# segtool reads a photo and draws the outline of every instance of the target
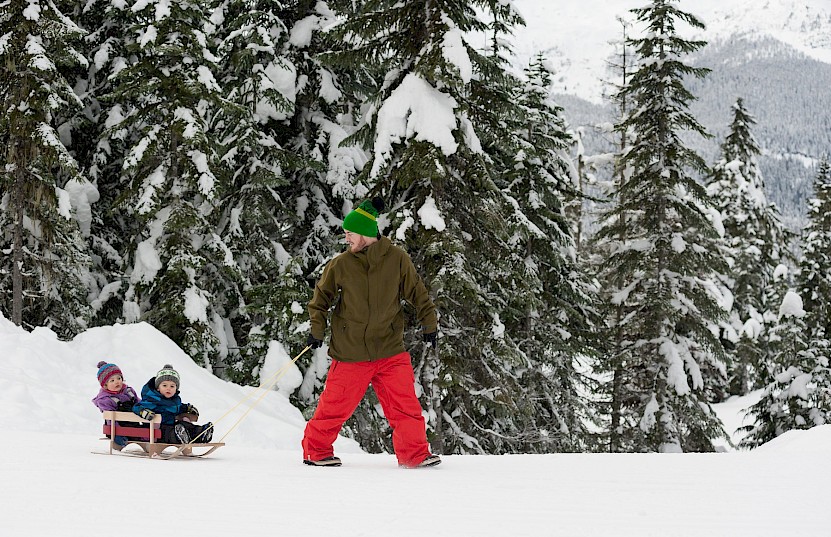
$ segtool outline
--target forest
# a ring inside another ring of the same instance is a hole
[[[65,340],[93,327],[145,321],[163,332],[213,375],[242,385],[257,385],[268,347],[280,344],[291,357],[303,349],[310,326],[306,306],[325,263],[344,248],[342,218],[364,199],[380,196],[388,207],[378,226],[409,253],[439,310],[439,350],[425,347],[413,322],[406,333],[433,448],[437,453],[704,452],[726,434],[710,405],[761,389],[742,447],[754,448],[791,429],[807,429],[831,420],[831,167],[825,157],[803,199],[805,229],[792,232],[769,195],[761,167],[755,112],[740,95],[724,113],[725,130],[713,157],[693,141],[710,137],[694,113],[696,82],[710,75],[697,56],[707,43],[686,38],[686,29],[704,25],[672,0],[654,0],[631,12],[634,27],[621,44],[604,153],[589,153],[550,90],[552,74],[544,56],[537,56],[517,75],[510,65],[510,37],[524,22],[509,0],[196,0],[78,1],[8,0],[0,6],[0,71],[2,166],[0,174],[0,312],[24,328],[46,327]],[[343,431],[372,453],[391,449],[390,430],[370,393]],[[290,400],[309,418],[325,379],[326,359],[305,357],[298,363],[305,377]],[[485,49],[471,46],[472,33],[488,36]]]

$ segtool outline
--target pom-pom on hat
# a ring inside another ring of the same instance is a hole
[[[176,384],[177,390],[180,386],[180,376],[178,372],[174,370],[172,365],[167,364],[156,374],[155,381],[155,387],[158,389],[161,383],[165,381],[171,381]]]
[[[102,387],[106,387],[108,380],[115,375],[119,375],[123,377],[123,373],[117,365],[104,361],[100,361],[97,365],[98,369],[97,376],[99,383]]]
[[[377,237],[378,233],[377,217],[384,208],[384,201],[380,198],[376,197],[371,200],[373,201],[365,200],[344,218],[343,229],[363,236],[372,237]]]

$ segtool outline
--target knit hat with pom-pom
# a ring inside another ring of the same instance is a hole
[[[98,369],[97,376],[99,383],[102,387],[106,387],[108,380],[115,375],[119,375],[123,378],[123,373],[117,365],[104,361],[100,361],[97,365]]]
[[[373,201],[365,200],[344,218],[343,229],[367,237],[378,237],[378,232],[377,217],[384,208],[384,201],[380,198],[376,197],[371,200]]]
[[[158,390],[161,383],[165,381],[170,381],[176,384],[177,390],[180,386],[180,376],[178,372],[174,370],[172,365],[167,364],[156,374],[155,381],[155,385]]]

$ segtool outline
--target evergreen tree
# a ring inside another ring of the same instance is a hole
[[[814,196],[808,203],[808,221],[803,234],[803,255],[801,259],[798,280],[800,292],[803,298],[808,316],[807,324],[810,328],[811,339],[818,343],[831,339],[831,165],[827,159],[822,159],[814,184]]]
[[[115,75],[132,61],[126,47],[136,41],[130,30],[131,4],[109,0],[94,0],[88,3],[68,0],[66,4],[72,9],[73,17],[88,33],[83,42],[83,53],[87,60],[85,69],[72,71],[75,90],[84,107],[68,120],[67,126],[71,136],[70,149],[94,187],[94,195],[97,200],[90,214],[89,228],[85,234],[92,262],[91,275],[87,283],[90,304],[93,310],[92,325],[108,325],[125,321],[124,297],[128,287],[126,273],[129,267],[127,255],[131,241],[139,232],[139,223],[123,211],[114,209],[123,201],[124,185],[121,179],[121,170],[126,153],[140,135],[137,128],[108,128],[120,123],[129,103],[109,98],[113,92]]]
[[[112,138],[128,139],[128,151],[123,163],[121,180],[123,191],[118,208],[138,223],[125,252],[130,285],[125,294],[124,321],[147,320],[175,341],[192,357],[208,367],[218,364],[228,339],[227,321],[241,302],[241,272],[228,246],[217,233],[217,207],[228,187],[228,175],[220,161],[221,140],[208,128],[210,119],[227,105],[214,76],[216,58],[210,50],[208,37],[203,29],[209,28],[205,6],[179,0],[157,5],[142,0],[131,7],[129,32],[138,37],[126,47],[133,61],[115,74],[113,93],[108,97],[122,104],[121,117],[108,119]]]
[[[587,427],[596,414],[585,395],[595,390],[583,372],[587,366],[578,367],[578,358],[587,362],[591,357],[588,351],[592,344],[589,331],[593,315],[592,293],[577,264],[573,225],[575,220],[566,217],[565,208],[568,199],[579,205],[583,197],[574,188],[575,171],[567,152],[574,143],[562,116],[563,110],[553,101],[550,92],[552,75],[539,54],[525,70],[526,81],[515,90],[515,101],[519,109],[507,117],[517,119],[509,123],[513,136],[503,136],[500,145],[489,145],[484,148],[502,172],[496,180],[515,212],[509,220],[512,231],[512,272],[520,276],[513,282],[513,298],[506,307],[513,313],[506,320],[506,337],[511,336],[530,364],[522,379],[523,389],[531,396],[544,396],[532,405],[535,427],[546,434],[544,442],[550,451],[585,451],[592,442]]]
[[[230,169],[227,193],[219,202],[217,232],[232,253],[241,273],[240,304],[229,312],[228,320],[234,340],[221,354],[220,360],[231,367],[225,371],[227,377],[241,383],[255,383],[271,341],[287,342],[289,333],[297,332],[290,321],[306,298],[291,267],[296,265],[283,243],[291,227],[293,204],[282,195],[281,190],[287,183],[287,170],[294,166],[292,153],[284,148],[281,133],[288,119],[293,116],[296,79],[295,68],[286,57],[288,30],[280,17],[281,4],[272,2],[234,0],[220,3],[213,12],[212,21],[217,28],[215,38],[218,44],[219,80],[229,105],[219,109],[212,119],[212,130],[223,143],[222,163]]]
[[[89,260],[79,228],[77,218],[73,218],[73,193],[82,193],[88,182],[82,177],[77,163],[67,150],[60,134],[60,116],[66,110],[80,107],[80,103],[62,72],[74,65],[83,65],[85,60],[75,47],[83,32],[51,2],[29,2],[11,0],[0,7],[0,21],[5,31],[0,39],[0,90],[4,112],[0,120],[0,141],[3,147],[0,179],[0,246],[9,253],[0,263],[0,287],[3,291],[6,314],[15,323],[50,327],[61,336],[70,337],[84,328],[89,317],[83,280],[87,275]]]
[[[715,277],[722,268],[717,232],[707,217],[708,202],[705,190],[692,175],[706,170],[703,160],[679,139],[682,131],[705,136],[704,129],[687,110],[693,97],[683,86],[684,76],[703,77],[708,70],[683,64],[683,56],[704,47],[704,42],[681,39],[675,28],[679,20],[699,29],[704,25],[695,17],[678,9],[673,1],[656,0],[643,8],[633,10],[638,22],[646,26],[644,37],[630,40],[639,57],[638,68],[621,92],[630,109],[616,128],[622,133],[629,133],[631,144],[621,153],[619,166],[632,172],[619,188],[615,206],[606,213],[597,238],[610,244],[603,248],[610,253],[601,273],[612,303],[619,306],[622,315],[609,321],[620,342],[619,350],[608,358],[608,369],[622,373],[611,392],[616,428],[611,432],[613,451],[712,451],[712,440],[723,435],[720,422],[708,404],[706,390],[709,376],[720,369],[721,346],[711,330],[723,314],[720,294]]]
[[[828,283],[831,222],[831,169],[826,161],[822,161],[814,186],[814,196],[809,202],[808,223],[804,232],[804,253],[796,280],[802,295],[792,292],[785,294],[779,313],[779,321],[770,339],[775,352],[774,359],[770,365],[769,381],[759,402],[749,409],[747,415],[753,419],[753,424],[744,428],[747,433],[740,446],[750,448],[757,447],[792,429],[806,429],[831,422],[831,346],[828,329],[829,300],[831,287]],[[788,281],[781,275],[787,271],[781,267],[775,276],[782,281]]]
[[[753,418],[753,424],[742,428],[747,433],[740,443],[740,447],[753,448],[763,444],[790,430],[805,429],[828,423],[831,418],[831,372],[827,342],[820,345],[808,339],[809,330],[806,324],[806,315],[801,297],[793,291],[789,291],[782,302],[779,314],[779,321],[773,331],[778,343],[773,365],[774,371],[771,382],[766,386],[760,400],[748,410],[746,416]]]
[[[722,159],[714,166],[707,188],[724,228],[724,239],[732,261],[728,275],[728,283],[733,295],[733,306],[727,322],[735,347],[732,351],[728,376],[729,394],[743,395],[762,386],[766,380],[760,374],[767,357],[765,340],[762,336],[764,313],[768,308],[765,299],[775,269],[785,258],[787,233],[782,223],[778,209],[768,201],[763,177],[757,161],[760,150],[751,130],[756,121],[748,112],[741,98],[733,106],[733,120],[728,134],[722,146]]]

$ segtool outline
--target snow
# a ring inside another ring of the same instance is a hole
[[[8,32],[1,36],[0,37],[0,55],[5,55],[7,52],[10,39],[12,35],[12,32]]]
[[[139,37],[138,41],[141,49],[142,48],[151,43],[154,43],[157,37],[158,33],[157,29],[153,25],[149,25],[144,29],[139,31]],[[133,11],[136,12],[135,8]]]
[[[100,196],[96,186],[88,181],[73,178],[68,181],[65,187],[67,198],[71,208],[75,213],[75,218],[78,223],[81,232],[85,238],[89,236],[91,227],[92,217],[91,205],[99,200]],[[67,217],[68,215],[61,210],[61,215]]]
[[[752,425],[752,418],[745,418],[745,410],[749,408],[758,402],[764,394],[764,389],[759,389],[741,397],[734,396],[721,403],[712,405],[714,410],[722,422],[724,429],[734,446],[738,445],[746,434],[738,430],[746,425]],[[716,440],[715,443],[718,449],[729,451],[733,448],[720,440]]]
[[[407,139],[430,142],[448,156],[456,152],[458,145],[452,133],[457,127],[455,112],[457,104],[453,97],[440,91],[418,76],[412,73],[407,75],[397,88],[391,93],[379,110],[374,148],[375,159],[369,176],[375,178],[391,156],[393,145]]]
[[[335,81],[331,72],[321,67],[318,72],[319,72],[321,88],[319,92],[320,97],[329,104],[335,104],[342,96],[342,92],[337,87]]]
[[[435,201],[431,194],[426,198],[424,203],[417,213],[425,229],[434,229],[440,232],[447,228],[445,221],[436,205]]]
[[[677,395],[682,396],[690,393],[690,389],[684,367],[685,361],[688,365],[691,360],[686,356],[682,357],[682,353],[688,356],[688,351],[681,346],[670,340],[664,340],[659,346],[659,352],[665,359],[668,365],[667,376],[667,383],[674,388]]]
[[[207,323],[207,310],[210,304],[209,300],[205,295],[204,291],[194,286],[190,286],[184,293],[184,309],[183,313],[191,324]]]
[[[155,238],[151,238],[139,243],[137,247],[134,267],[131,276],[131,282],[136,283],[143,282],[148,283],[153,281],[157,273],[162,268],[162,264],[154,245],[155,243]]]
[[[23,16],[27,19],[33,21],[39,21],[41,8],[37,0],[28,0],[28,5],[23,11]]]
[[[302,383],[303,379],[302,374],[297,366],[292,363],[292,358],[282,344],[276,341],[271,341],[268,347],[268,351],[262,367],[260,371],[261,386],[267,386],[276,380],[275,389],[285,397],[289,397]]]
[[[207,156],[203,152],[196,150],[191,150],[188,154],[200,175],[199,178],[199,192],[209,199],[213,198],[216,179],[210,169]]]
[[[197,78],[202,85],[210,92],[222,93],[222,90],[216,81],[210,69],[207,66],[201,65],[197,67]]]
[[[0,432],[6,441],[0,444],[0,514],[3,535],[81,537],[100,534],[111,521],[127,536],[170,525],[180,537],[264,536],[268,535],[364,537],[552,536],[556,535],[638,537],[657,535],[759,537],[787,535],[818,537],[829,534],[831,515],[826,504],[831,488],[831,425],[790,432],[756,450],[711,454],[575,454],[476,456],[445,455],[442,466],[425,470],[399,470],[392,454],[364,454],[353,441],[340,437],[334,446],[345,466],[331,469],[311,468],[300,464],[303,415],[279,392],[242,387],[217,379],[186,356],[177,345],[146,323],[93,328],[64,343],[45,327],[26,332],[0,316]],[[126,382],[137,390],[167,362],[182,375],[182,398],[198,407],[204,420],[216,422],[215,438],[228,444],[205,460],[160,460],[92,454],[107,449],[100,437],[102,418],[90,401],[98,391],[95,365],[100,359],[115,362],[124,372]],[[274,344],[270,349],[264,375],[286,364],[288,353]],[[293,366],[280,392],[291,390],[299,379]],[[729,414],[751,404],[743,400],[720,405]],[[190,507],[178,520],[169,498]],[[111,505],[126,508],[121,520],[107,511]]]
[[[265,66],[258,64],[254,65],[252,71],[259,74],[259,87],[261,92],[271,89],[275,89],[286,99],[293,104],[296,100],[297,90],[296,86],[297,80],[296,68],[290,61],[284,60],[280,62],[270,62]],[[277,120],[284,120],[288,118],[288,110],[278,110],[269,99],[260,99],[256,104],[256,110],[255,115],[261,123],[265,123],[272,119]]]
[[[683,237],[682,233],[673,233],[672,238],[671,245],[674,252],[679,253],[683,253],[686,249],[686,242]]]
[[[35,69],[46,72],[51,72],[56,70],[54,63],[48,58],[41,42],[41,38],[36,36],[28,35],[25,47],[25,53],[31,57],[29,65]]]
[[[310,45],[313,35],[313,31],[319,28],[319,17],[315,15],[310,15],[296,22],[290,32],[289,43],[299,49],[305,48]]]
[[[156,2],[155,17],[155,22],[162,22],[166,18],[171,15],[171,5],[169,0],[159,0]]]
[[[137,208],[139,214],[146,214],[150,212],[156,202],[155,195],[158,188],[164,184],[166,176],[167,170],[164,166],[159,166],[144,179],[143,184],[143,189],[138,201]],[[150,137],[146,137],[133,149],[143,151],[142,143],[146,141]],[[129,163],[125,161],[125,166]]]
[[[742,328],[742,334],[747,336],[750,340],[755,340],[759,338],[763,331],[762,324],[758,320],[754,318],[749,318],[745,323]]]
[[[442,43],[442,55],[447,62],[456,67],[463,82],[467,84],[471,81],[473,71],[472,64],[463,41],[462,34],[458,29],[454,28],[445,33]]]
[[[782,303],[779,310],[779,317],[782,318],[783,316],[790,317],[796,317],[800,318],[805,315],[805,311],[803,307],[803,302],[801,296],[797,293],[793,291],[788,291],[783,299]]]

